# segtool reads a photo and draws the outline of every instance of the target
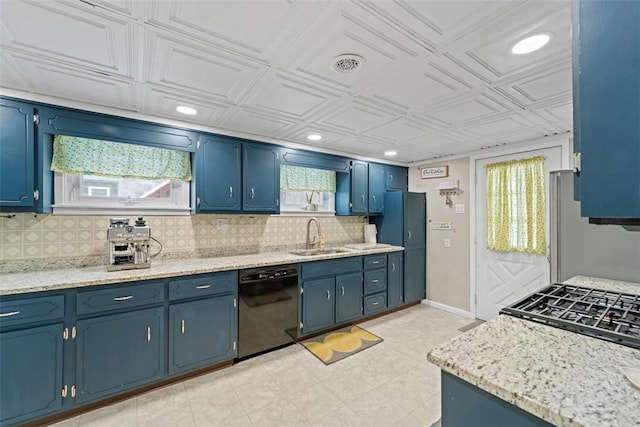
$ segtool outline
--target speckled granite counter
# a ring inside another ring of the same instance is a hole
[[[640,350],[506,315],[500,316],[466,333],[431,351],[428,355],[428,360],[447,372],[540,418],[558,426],[623,426],[640,425],[640,390],[634,387],[619,370],[620,366],[640,367]],[[576,276],[565,283],[577,285],[640,294],[640,284]]]
[[[5,295],[41,291],[119,283],[140,280],[154,279],[185,275],[285,264],[307,262],[311,261],[383,253],[404,250],[400,246],[379,245],[375,248],[363,250],[348,250],[342,253],[338,253],[307,256],[294,255],[287,252],[273,252],[223,257],[167,260],[152,261],[151,268],[110,272],[105,271],[107,266],[14,273],[0,275],[0,295]]]

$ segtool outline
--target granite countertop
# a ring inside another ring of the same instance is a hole
[[[428,355],[428,360],[447,372],[520,408],[555,425],[562,426],[619,426],[640,425],[640,389],[636,388],[628,381],[619,368],[625,366],[640,368],[640,350],[506,315],[500,315],[490,321],[477,327],[433,350]],[[578,276],[564,282],[570,284],[636,294],[640,293],[640,284]]]
[[[83,287],[171,277],[186,275],[224,271],[284,264],[288,264],[365,255],[403,250],[403,247],[380,244],[373,248],[363,250],[342,248],[346,252],[305,256],[294,255],[288,252],[270,252],[242,255],[204,258],[197,258],[151,261],[151,268],[107,272],[106,266],[79,268],[58,269],[42,271],[33,271],[5,274],[0,275],[0,295],[5,295]]]

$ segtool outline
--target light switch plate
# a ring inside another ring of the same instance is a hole
[[[455,204],[455,213],[458,214],[464,214],[465,212],[465,205],[463,204]]]
[[[444,247],[446,248],[450,248],[451,246],[451,240],[449,238],[445,238],[444,241]]]

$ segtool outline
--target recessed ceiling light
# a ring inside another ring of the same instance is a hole
[[[183,114],[189,115],[193,115],[197,114],[197,110],[191,107],[185,106],[179,106],[175,109],[179,112]]]
[[[308,140],[313,141],[318,141],[322,139],[322,136],[318,134],[309,134],[307,137]]]
[[[395,150],[388,150],[384,152],[384,155],[387,156],[393,156],[397,155],[397,151]]]
[[[550,38],[549,34],[540,34],[525,38],[514,45],[512,49],[512,53],[517,54],[524,54],[532,52],[541,48],[549,42]]]

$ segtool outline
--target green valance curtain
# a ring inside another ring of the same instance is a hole
[[[189,153],[167,149],[69,136],[55,135],[53,145],[53,155],[51,170],[71,174],[82,174],[112,177],[154,179],[163,179],[187,181],[191,180],[191,167]]]
[[[487,200],[487,248],[491,250],[542,254],[546,253],[545,230],[545,201],[546,197],[544,167],[544,160],[542,156],[531,158],[488,164],[486,172],[487,180],[486,188]]]
[[[316,191],[320,192],[325,191],[336,192],[336,172],[332,171],[285,165],[281,165],[281,172],[280,188],[285,190],[298,191]]]

